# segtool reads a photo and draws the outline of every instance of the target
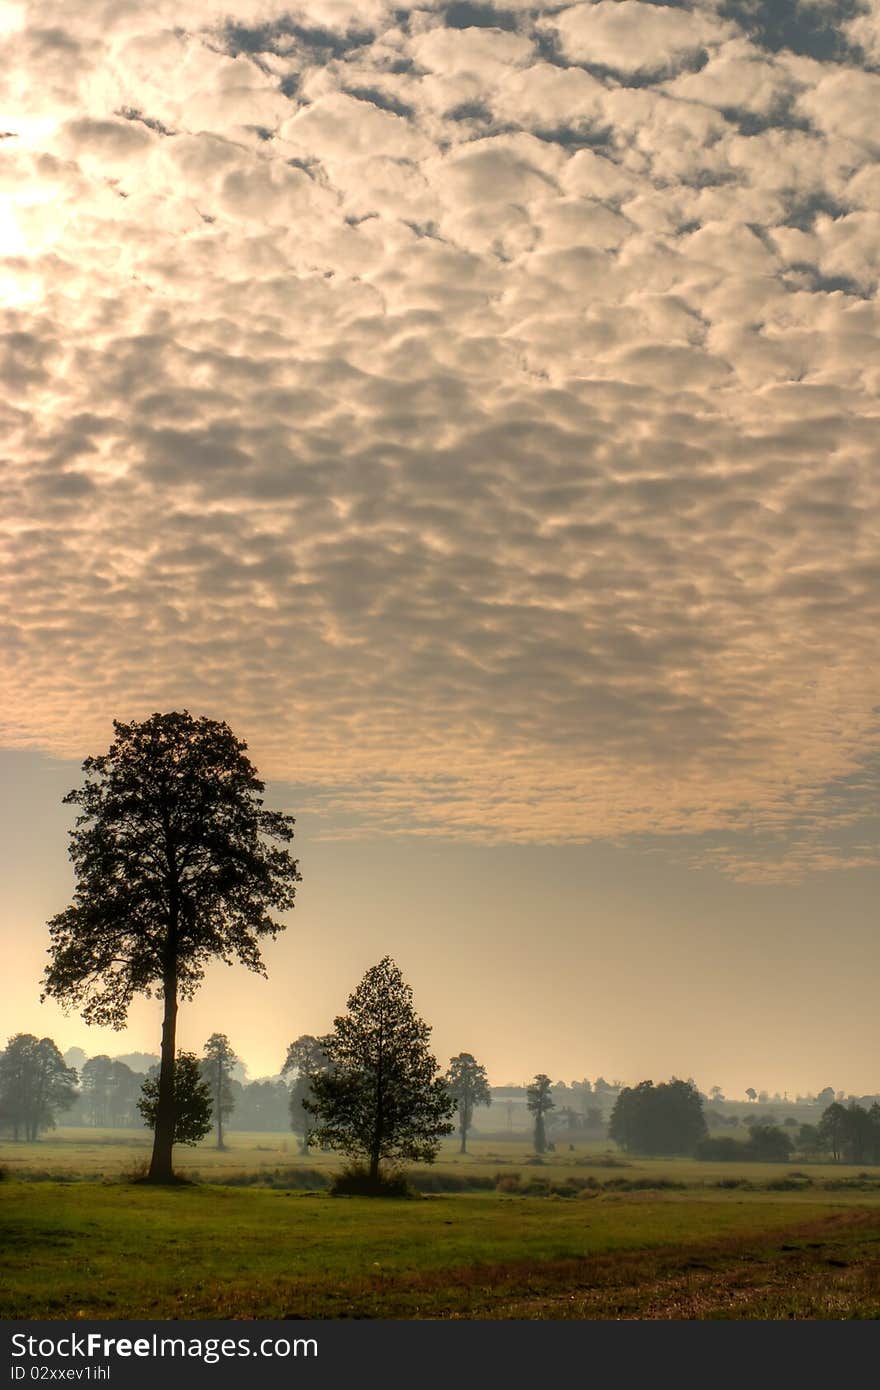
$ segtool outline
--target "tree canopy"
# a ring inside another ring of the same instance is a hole
[[[428,1044],[431,1029],[413,1009],[412,992],[393,960],[387,956],[369,970],[347,1001],[347,1013],[335,1019],[333,1031],[318,1041],[328,1060],[328,1069],[311,1076],[312,1096],[304,1101],[305,1109],[316,1118],[308,1138],[368,1162],[370,1182],[377,1185],[382,1161],[434,1161],[441,1137],[453,1131],[449,1118],[455,1107]]]
[[[73,903],[50,921],[50,963],[45,974],[44,994],[80,1010],[86,1021],[123,1028],[134,996],[159,991],[164,1002],[161,1060],[151,1179],[171,1180],[174,1124],[174,1062],[178,999],[193,996],[210,961],[217,959],[265,974],[259,943],[285,929],[273,914],[293,907],[299,868],[285,846],[293,838],[293,817],[263,808],[263,785],[246,754],[246,746],[225,723],[184,711],[150,715],[144,722],[114,722],[115,738],[107,753],[84,761],[85,781],[63,799],[80,807],[69,850],[77,879]]]

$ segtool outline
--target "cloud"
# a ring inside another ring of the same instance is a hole
[[[603,67],[627,74],[660,72],[684,61],[699,57],[708,46],[719,44],[735,31],[732,26],[699,9],[691,11],[632,0],[592,0],[588,3],[576,4],[541,22],[541,27],[556,32],[563,53],[570,61]]]
[[[876,677],[868,660],[877,624],[878,236],[872,72],[846,53],[821,57],[824,29],[771,31],[760,17],[605,0],[560,11],[453,5],[414,10],[343,4],[132,7],[94,2],[7,10],[3,278],[5,628],[2,649],[6,741],[77,757],[106,743],[110,720],[181,704],[230,718],[269,775],[312,787],[315,801],[383,831],[544,842],[649,834],[734,835],[722,858],[728,872],[756,873],[747,827],[773,824],[796,872],[835,856],[821,830],[840,810],[832,788],[864,764],[875,739]],[[791,812],[820,829],[805,841]],[[857,32],[870,65],[867,21]]]

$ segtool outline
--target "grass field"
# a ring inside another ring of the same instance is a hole
[[[172,1189],[144,1188],[120,1179],[120,1171],[148,1153],[147,1135],[73,1130],[57,1132],[34,1145],[3,1145],[0,1160],[10,1178],[0,1184],[0,1317],[146,1317],[619,1318],[880,1317],[880,1176],[831,1165],[802,1168],[803,1178],[787,1178],[787,1165],[702,1164],[679,1160],[647,1160],[618,1167],[597,1145],[551,1155],[535,1166],[524,1144],[474,1145],[475,1153],[461,1157],[449,1146],[432,1172],[442,1182],[485,1180],[487,1189],[429,1193],[418,1200],[342,1198],[285,1186],[285,1170],[307,1166],[317,1184],[339,1163],[329,1154],[300,1158],[289,1136],[232,1134],[226,1154],[207,1147],[178,1151],[179,1167],[198,1172],[202,1181]],[[717,1186],[745,1180],[749,1187]]]

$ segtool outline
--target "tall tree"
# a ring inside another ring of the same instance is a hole
[[[173,1143],[195,1145],[208,1134],[212,1126],[212,1100],[210,1087],[204,1078],[200,1061],[193,1052],[180,1051],[175,1061],[173,1078],[175,1107],[174,1132]],[[158,1122],[161,1075],[148,1077],[143,1081],[138,1108],[146,1125],[154,1130]]]
[[[474,1109],[480,1105],[491,1106],[491,1094],[485,1067],[477,1063],[472,1054],[463,1052],[451,1059],[446,1081],[449,1092],[456,1104],[459,1118],[460,1152],[466,1153],[467,1135],[472,1123]]]
[[[526,1097],[528,1110],[535,1116],[533,1141],[535,1154],[543,1154],[547,1148],[546,1130],[544,1117],[555,1105],[552,1093],[552,1082],[547,1074],[537,1074],[532,1084],[527,1088]]]
[[[414,1011],[411,991],[393,960],[388,955],[368,971],[347,1002],[347,1013],[335,1019],[333,1032],[318,1040],[329,1061],[329,1069],[312,1077],[312,1098],[305,1100],[305,1107],[317,1120],[309,1138],[368,1162],[370,1183],[378,1187],[381,1162],[391,1160],[434,1161],[441,1137],[453,1131],[449,1118],[455,1107],[434,1057],[427,1048],[431,1029]]]
[[[230,1083],[232,1069],[239,1060],[224,1033],[213,1033],[204,1044],[202,1071],[211,1093],[213,1112],[217,1127],[217,1149],[222,1151],[225,1147],[223,1136],[223,1122],[234,1110],[235,1103]]]
[[[329,1062],[320,1040],[311,1035],[302,1035],[289,1045],[281,1073],[283,1077],[291,1076],[289,1107],[291,1129],[299,1136],[301,1155],[310,1152],[308,1139],[310,1124],[310,1116],[305,1102],[313,1097],[312,1081],[315,1074],[328,1070]]]
[[[41,1130],[54,1127],[57,1113],[70,1107],[76,1098],[77,1071],[66,1066],[62,1055],[54,1042],[48,1038],[38,1039],[35,1035],[19,1033],[10,1038],[5,1049],[0,1055],[0,1120],[12,1129],[14,1139],[18,1140],[21,1132],[26,1141],[36,1141]]]
[[[269,914],[292,908],[300,874],[285,845],[293,838],[293,817],[263,809],[263,786],[246,754],[246,746],[226,724],[184,711],[153,715],[141,723],[114,722],[115,738],[107,753],[84,761],[85,782],[63,799],[80,807],[69,851],[77,879],[74,902],[49,922],[51,960],[45,975],[44,994],[81,1009],[85,1021],[123,1028],[134,995],[159,992],[163,1000],[162,1047],[150,1181],[171,1182],[174,1135],[174,1067],[178,1002],[195,994],[210,960],[238,961],[253,971],[265,973],[258,942],[285,929]]]

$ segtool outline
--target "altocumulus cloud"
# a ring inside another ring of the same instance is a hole
[[[876,4],[759,1],[666,5],[624,0],[557,6],[250,1],[156,0],[156,4],[2,0],[3,355],[4,707],[7,743],[77,755],[106,741],[109,720],[180,703],[229,717],[269,775],[313,786],[318,801],[390,830],[539,841],[759,829],[779,838],[776,872],[841,861],[821,837],[848,787],[847,816],[876,743],[878,592],[878,323],[880,15]],[[729,872],[762,873],[751,852],[722,851]]]

